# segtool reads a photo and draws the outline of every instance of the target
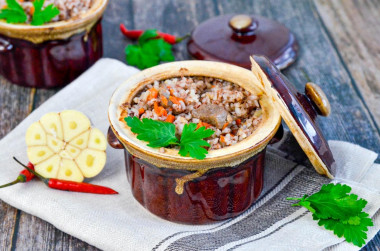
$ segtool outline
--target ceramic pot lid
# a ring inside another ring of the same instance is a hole
[[[328,144],[315,120],[317,115],[328,116],[331,110],[329,102],[326,96],[318,86],[312,83],[307,83],[305,90],[306,95],[299,93],[289,81],[276,67],[269,59],[263,56],[255,56],[253,61],[251,57],[252,65],[252,71],[262,83],[265,90],[266,94],[270,96],[275,104],[285,122],[308,157],[317,172],[332,178],[335,173],[335,161]]]
[[[296,60],[298,49],[298,44],[293,34],[283,25],[273,20],[259,16],[237,15],[225,15],[212,18],[202,23],[192,32],[192,36],[187,45],[188,50],[193,58],[201,60],[219,61],[234,64],[248,69],[252,68],[249,59],[249,55],[266,55],[280,69],[284,69]]]

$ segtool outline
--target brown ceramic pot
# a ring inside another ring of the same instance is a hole
[[[308,84],[306,90],[308,97],[298,92],[268,59],[261,57],[256,57],[260,66],[252,60],[252,71],[236,66],[224,63],[204,61],[182,61],[160,65],[143,71],[131,77],[116,90],[111,99],[108,112],[110,126],[108,141],[112,147],[125,150],[125,164],[128,178],[134,197],[152,213],[170,221],[192,224],[203,224],[226,219],[239,215],[252,205],[261,193],[263,182],[265,151],[267,145],[280,134],[281,114],[317,171],[332,178],[333,172],[331,166],[334,161],[327,144],[314,121],[317,113],[327,116],[330,111],[327,100],[322,91],[313,84]],[[124,121],[121,104],[128,102],[148,84],[156,81],[183,76],[204,76],[222,79],[236,84],[257,95],[263,111],[262,120],[252,135],[234,145],[216,150],[210,150],[204,161],[180,156],[176,149],[165,149],[164,153],[154,148],[148,147],[146,142],[138,140]],[[274,92],[274,88],[282,93]]]
[[[202,61],[183,61],[158,66],[145,70],[130,78],[116,90],[110,102],[109,111],[109,118],[112,130],[109,135],[109,143],[116,148],[126,148],[125,159],[128,177],[134,197],[146,208],[153,213],[165,219],[176,222],[195,224],[203,224],[230,218],[238,215],[250,207],[260,194],[263,183],[263,172],[266,146],[272,139],[276,133],[281,123],[280,115],[263,91],[260,81],[248,70],[230,64]],[[146,143],[137,139],[120,117],[121,113],[120,104],[130,100],[146,85],[156,80],[161,80],[181,76],[205,76],[222,79],[239,85],[253,93],[260,95],[260,103],[263,110],[263,118],[259,126],[253,134],[244,140],[232,146],[217,150],[210,150],[204,161],[180,156],[177,150],[167,148],[164,154],[157,149],[146,146]],[[112,131],[117,138],[113,137]]]
[[[0,74],[15,84],[28,87],[47,88],[60,87],[69,83],[82,73],[98,60],[103,55],[102,40],[102,30],[100,20],[109,0],[95,0],[91,9],[78,18],[58,22],[54,22],[39,26],[33,26],[25,24],[10,24],[0,21]]]

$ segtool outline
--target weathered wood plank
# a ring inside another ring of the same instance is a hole
[[[329,29],[329,34],[333,39],[338,50],[344,62],[347,66],[359,89],[362,97],[366,102],[377,124],[378,128],[380,127],[380,66],[380,21],[379,17],[380,9],[380,2],[376,0],[368,0],[364,1],[352,0],[334,0],[330,1],[324,0],[316,0],[315,3],[325,26]]]
[[[134,5],[133,1],[129,0],[113,0],[110,1],[103,18],[103,41],[104,57],[108,57],[118,59],[121,61],[125,62],[125,58],[124,49],[126,45],[131,42],[127,39],[125,39],[119,30],[120,23],[124,23],[128,29],[132,29],[135,27],[134,20],[134,13],[136,13],[134,9]]]
[[[17,237],[17,241],[14,246],[16,250],[83,250],[99,250],[94,247],[88,244],[57,229],[52,225],[38,218],[23,212],[20,218]]]
[[[13,235],[16,224],[17,209],[13,208],[7,204],[0,201],[0,234],[1,232],[0,239],[0,247],[4,248],[4,250],[10,250],[10,249],[12,245]]]
[[[0,75],[0,139],[15,127],[30,113],[30,104],[32,103],[33,95],[32,89],[23,88],[12,85]],[[0,201],[0,247],[4,248],[4,250],[12,248],[12,244],[15,240],[13,238],[15,229],[17,229],[18,222],[17,217],[19,215],[18,210]],[[11,182],[14,177],[9,177]]]
[[[122,1],[113,1],[107,11],[115,17],[110,18],[105,16],[105,24],[110,29],[104,29],[105,36],[116,38],[104,40],[105,46],[105,56],[116,58],[125,62],[124,48],[129,44],[134,43],[132,40],[124,38],[120,33],[118,29],[120,22],[124,23],[128,29],[154,29],[180,36],[188,34],[202,21],[216,15],[213,10],[214,6],[212,1],[175,1],[166,0],[162,1],[129,1],[133,3],[125,3]],[[189,58],[186,48],[186,43],[183,42],[174,46],[176,60],[184,60]],[[131,19],[131,13],[139,13],[135,15]]]

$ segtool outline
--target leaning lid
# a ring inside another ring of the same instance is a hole
[[[326,96],[322,90],[316,85],[312,83],[307,83],[305,89],[306,95],[299,93],[289,81],[276,67],[269,59],[263,56],[254,56],[254,60],[251,58],[253,72],[262,83],[267,95],[272,99],[284,120],[307,156],[318,173],[325,175],[332,179],[335,172],[335,161],[328,144],[315,120],[317,114],[324,116],[328,116],[331,110],[330,105]]]
[[[296,60],[298,49],[298,45],[295,36],[282,24],[273,20],[264,17],[248,15],[222,15],[205,21],[195,28],[187,45],[188,50],[192,57],[196,59],[224,62],[234,64],[248,69],[252,68],[249,59],[249,55],[264,55],[274,62],[279,69],[284,69]]]

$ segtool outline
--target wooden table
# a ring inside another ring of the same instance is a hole
[[[164,0],[159,1],[141,0],[111,0],[103,20],[104,42],[104,56],[115,58],[124,61],[124,47],[131,42],[123,38],[118,29],[119,22],[124,22],[128,28],[138,28],[145,29],[152,28],[182,36],[203,21],[214,16],[230,13],[241,13],[262,15],[282,22],[294,32],[300,44],[300,54],[297,62],[284,72],[299,89],[303,89],[306,82],[311,81],[320,84],[327,94],[332,105],[332,115],[320,122],[327,139],[343,140],[355,143],[380,153],[380,88],[380,1],[376,0],[298,0],[290,1],[280,0],[232,1],[224,0],[186,1]],[[0,201],[0,250],[28,249],[39,250],[73,250],[84,249],[95,250],[97,249],[58,230],[50,224],[14,208]],[[32,111],[59,90],[38,90],[19,87],[11,84],[0,76],[0,137],[4,136],[10,131]],[[185,43],[174,46],[177,60],[189,59]],[[380,233],[363,249],[370,250],[380,250]]]

